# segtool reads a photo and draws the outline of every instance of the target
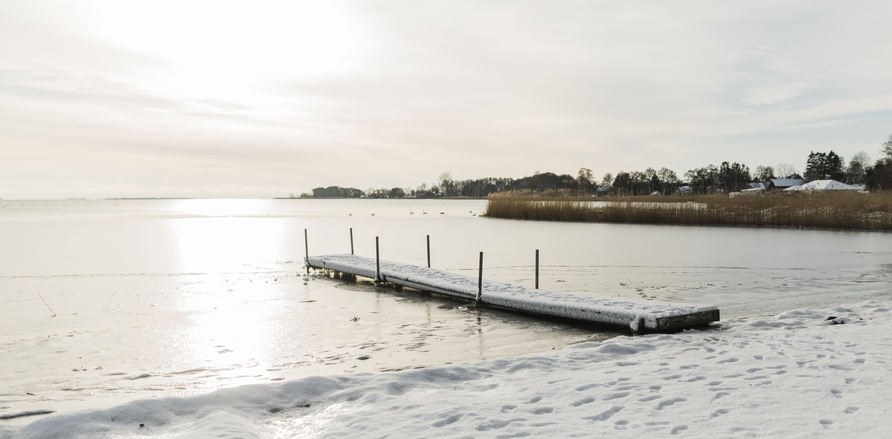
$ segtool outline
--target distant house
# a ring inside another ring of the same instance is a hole
[[[767,190],[783,190],[795,186],[802,185],[805,181],[802,179],[769,179],[763,184]]]
[[[753,182],[751,183],[747,183],[746,186],[747,189],[754,189],[765,190],[766,188],[765,184],[762,182]]]
[[[760,187],[754,187],[747,189],[743,189],[740,193],[744,196],[760,196],[764,194],[765,190],[764,186]]]
[[[690,194],[694,191],[693,190],[691,186],[684,185],[686,186],[680,186],[678,189],[678,191],[682,194]]]
[[[607,186],[603,186],[596,189],[596,193],[591,196],[594,197],[600,197],[609,196],[610,191],[611,187]]]

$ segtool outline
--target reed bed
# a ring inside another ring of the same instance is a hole
[[[495,218],[550,221],[716,226],[796,228],[815,229],[892,231],[892,191],[865,194],[846,191],[825,191],[821,192],[738,197],[732,198],[721,195],[618,198],[593,202],[591,198],[538,196],[528,192],[511,192],[489,195],[485,216]]]

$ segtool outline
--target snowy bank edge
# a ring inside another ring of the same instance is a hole
[[[123,435],[206,436],[222,430],[235,432],[246,437],[264,437],[256,432],[258,421],[283,412],[296,419],[307,417],[320,421],[313,425],[297,425],[313,429],[314,433],[339,435],[350,429],[355,416],[377,416],[384,413],[393,398],[399,399],[411,392],[449,391],[468,382],[490,380],[503,381],[506,374],[526,374],[518,377],[526,384],[530,375],[551,373],[556,369],[575,377],[581,383],[589,379],[585,372],[597,374],[610,365],[635,364],[644,353],[677,348],[726,336],[726,349],[744,349],[745,341],[762,334],[786,338],[800,331],[804,337],[825,339],[834,337],[825,328],[840,325],[854,326],[872,324],[880,327],[870,329],[888,343],[887,329],[891,326],[889,304],[870,301],[855,305],[822,310],[793,310],[771,317],[723,321],[723,331],[706,331],[690,330],[675,334],[659,334],[637,337],[619,337],[602,342],[583,343],[544,353],[456,365],[378,374],[307,378],[281,383],[248,385],[195,396],[139,400],[108,409],[83,411],[50,416],[23,426],[0,426],[0,438],[85,437],[115,437]],[[477,404],[487,404],[487,400],[472,396]],[[645,378],[661,384],[660,378]],[[436,407],[435,401],[428,400],[428,405]],[[333,420],[334,430],[328,431]],[[337,421],[346,415],[347,421]]]

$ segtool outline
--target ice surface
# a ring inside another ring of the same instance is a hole
[[[565,436],[584,429],[623,436],[651,431],[699,436],[769,436],[772,426],[796,438],[829,434],[883,436],[886,385],[879,371],[890,342],[874,333],[889,333],[883,312],[864,325],[870,314],[856,307],[852,313],[834,311],[838,304],[873,300],[886,305],[892,296],[892,233],[561,223],[480,219],[469,212],[483,210],[486,201],[402,200],[187,200],[0,202],[0,294],[0,415],[50,409],[57,414],[0,420],[7,437],[25,431],[48,437],[40,425],[20,431],[25,423],[71,415],[73,432],[85,421],[71,412],[88,408],[109,431],[98,437],[162,436],[167,437],[216,436],[271,437],[319,436],[351,428],[381,429],[380,435],[423,437],[447,430],[443,437],[537,435],[531,424],[562,423],[567,431],[543,425],[544,435]],[[381,237],[381,257],[425,266],[425,235],[430,235],[433,267],[476,278],[478,251],[486,252],[485,279],[532,287],[534,249],[541,249],[540,286],[549,290],[718,305],[724,318],[783,314],[783,319],[760,317],[731,323],[708,344],[692,333],[604,344],[616,360],[574,365],[587,381],[544,365],[568,363],[564,356],[534,355],[500,363],[469,363],[462,368],[492,370],[490,381],[459,382],[429,394],[447,401],[441,411],[429,405],[417,375],[381,374],[388,391],[369,381],[350,381],[344,396],[320,398],[320,404],[290,412],[285,404],[245,415],[234,409],[206,409],[204,419],[178,412],[165,426],[116,424],[111,407],[136,399],[136,406],[168,397],[196,395],[256,383],[288,383],[313,375],[325,375],[340,383],[360,373],[437,366],[541,352],[591,339],[597,334],[491,309],[471,310],[451,301],[315,277],[303,282],[304,229],[308,229],[310,253],[333,254],[349,252],[352,227],[356,254],[374,256],[375,235]],[[725,377],[761,367],[755,356],[783,365],[781,354],[797,359],[786,369],[827,379],[825,383],[791,375],[758,388],[768,403],[746,393],[752,381],[713,393],[692,385],[733,380]],[[570,390],[617,377],[639,376],[648,387],[582,395]],[[385,415],[380,422],[357,415],[360,402],[379,414],[395,410],[420,426],[407,427]],[[818,327],[788,325],[792,321],[812,318],[803,309],[828,309],[813,318]],[[399,388],[421,393],[419,409],[396,393]],[[551,395],[568,400],[565,405],[549,404],[525,410],[534,398],[542,405]],[[697,406],[697,391],[717,397],[709,407]],[[458,393],[475,394],[479,386],[495,386],[478,401]],[[683,410],[679,425],[662,429],[659,424]],[[791,430],[774,421],[763,426],[762,419],[790,418]],[[699,365],[709,380],[695,380],[692,365]],[[633,397],[655,401],[653,405],[625,402]],[[667,349],[641,350],[642,340]],[[678,375],[694,384],[657,379]],[[842,403],[829,412],[814,407]],[[510,377],[528,373],[529,383]],[[878,383],[877,392],[864,390],[869,383]],[[422,208],[445,215],[420,215]]]
[[[601,297],[528,288],[484,279],[482,286],[482,299],[484,303],[510,309],[570,319],[598,322],[628,327],[634,330],[645,329],[657,329],[657,318],[678,316],[716,310],[716,306],[709,306],[625,298]],[[380,261],[380,274],[384,280],[473,300],[476,296],[478,288],[478,279],[462,275],[424,267]],[[347,254],[335,255],[309,256],[308,263],[313,267],[329,269],[375,279],[378,267],[375,259]],[[645,328],[639,328],[639,321],[643,321]]]
[[[887,378],[892,369],[892,317],[889,302],[867,302],[821,310],[794,310],[775,316],[724,321],[720,330],[615,338],[601,343],[583,343],[541,354],[391,373],[309,378],[280,383],[244,386],[192,397],[139,400],[109,409],[52,415],[23,426],[0,426],[0,438],[223,437],[448,437],[660,437],[678,434],[698,438],[731,437],[885,437],[892,428],[888,397],[892,384]]]

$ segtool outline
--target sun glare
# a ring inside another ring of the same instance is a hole
[[[168,65],[164,72],[155,72],[152,81],[169,93],[224,98],[237,98],[260,81],[289,79],[304,80],[349,71],[360,63],[363,42],[357,21],[339,1],[281,1],[157,0],[150,2],[110,0],[95,0],[94,5],[96,20],[94,28],[106,42],[161,60]]]

